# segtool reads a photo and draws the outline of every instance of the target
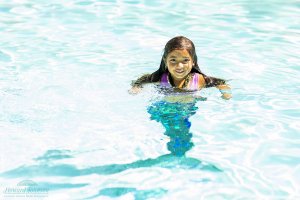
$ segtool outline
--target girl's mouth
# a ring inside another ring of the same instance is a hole
[[[183,74],[185,72],[182,70],[176,70],[174,71],[178,74]]]

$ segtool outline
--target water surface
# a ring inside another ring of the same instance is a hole
[[[217,0],[208,2],[187,0],[182,1],[110,0],[104,1],[89,0],[55,1],[29,0],[0,1],[0,182],[1,196],[7,187],[14,188],[25,180],[31,180],[38,185],[49,189],[47,198],[52,199],[246,199],[299,199],[300,189],[300,127],[298,122],[300,117],[299,25],[299,2],[292,0],[275,0],[255,1],[241,0],[232,2]],[[198,94],[208,99],[200,101],[170,103],[150,85],[140,95],[130,96],[127,91],[132,80],[144,73],[155,71],[159,66],[163,47],[168,40],[176,35],[185,35],[195,43],[201,70],[206,74],[227,79],[233,89],[233,99],[224,101],[217,90],[213,88],[201,90]]]

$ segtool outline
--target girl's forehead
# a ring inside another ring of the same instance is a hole
[[[186,49],[176,49],[168,53],[167,57],[172,57],[170,56],[175,57],[189,57],[189,58],[191,57],[189,53]]]

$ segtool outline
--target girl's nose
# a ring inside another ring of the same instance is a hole
[[[177,66],[177,68],[182,68],[183,66],[183,65],[180,61]]]

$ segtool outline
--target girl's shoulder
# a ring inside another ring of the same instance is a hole
[[[142,84],[151,82],[151,74],[145,74],[143,75],[136,80],[134,81],[132,81],[131,86],[142,86]]]
[[[196,72],[194,73],[193,74],[193,82],[197,84],[198,88],[200,89],[204,87],[205,87],[206,84],[204,76],[201,74]]]

